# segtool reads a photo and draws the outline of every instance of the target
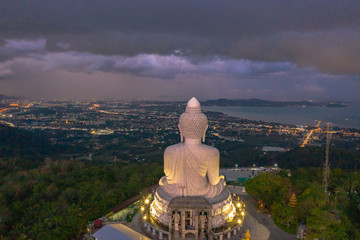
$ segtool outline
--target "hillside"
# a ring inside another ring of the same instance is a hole
[[[6,163],[6,158],[10,161],[16,161],[12,163],[15,169],[27,169],[35,167],[39,165],[43,161],[45,157],[52,153],[54,147],[45,136],[24,130],[19,129],[0,125],[0,159],[3,158]]]

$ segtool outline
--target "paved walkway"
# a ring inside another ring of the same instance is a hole
[[[242,228],[241,226],[240,234],[242,237],[244,236],[246,231],[249,229],[249,230],[251,234],[251,239],[260,240],[268,240],[270,235],[270,231],[262,224],[259,223],[251,214],[247,213],[245,216],[244,222]]]
[[[144,233],[142,229],[142,216],[140,211],[138,211],[133,218],[133,219],[130,223],[126,223],[126,227],[127,226],[137,232],[141,234],[145,234]]]
[[[245,215],[244,223],[241,232],[243,236],[245,232],[248,228],[249,229],[253,239],[260,240],[268,240],[266,239],[273,240],[296,240],[296,235],[289,234],[283,231],[274,224],[272,217],[269,217],[269,215],[257,211],[255,207],[255,203],[250,196],[241,192],[237,189],[232,188],[228,188],[231,192],[239,195],[241,200],[246,204],[246,209],[247,215]]]

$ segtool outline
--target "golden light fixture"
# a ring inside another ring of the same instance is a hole
[[[241,224],[242,222],[242,220],[240,219],[238,219],[238,223]]]
[[[141,210],[142,211],[146,210],[145,209],[142,205]]]
[[[243,212],[242,210],[241,215],[244,216],[245,214],[244,210]]]
[[[145,216],[144,214],[143,219],[146,220],[147,218],[146,214]]]
[[[149,204],[150,200],[149,202],[149,199],[146,199],[145,202],[145,204]]]

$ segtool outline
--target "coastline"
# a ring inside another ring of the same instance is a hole
[[[203,110],[222,113],[232,117],[250,120],[292,125],[315,126],[319,121],[326,122],[331,122],[335,127],[344,128],[351,128],[360,129],[360,105],[354,103],[345,108],[314,107],[251,107],[229,106],[205,106]]]

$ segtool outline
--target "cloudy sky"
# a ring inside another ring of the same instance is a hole
[[[44,98],[103,98],[175,100],[184,100],[194,95],[203,100],[219,98],[258,98],[276,100],[337,100],[360,101],[360,0],[126,0],[0,0],[0,94]]]

